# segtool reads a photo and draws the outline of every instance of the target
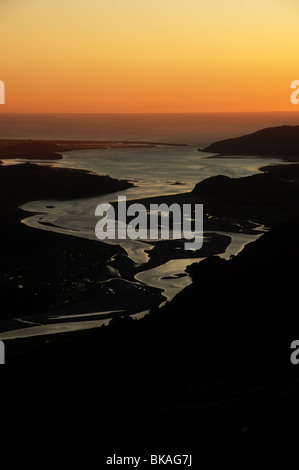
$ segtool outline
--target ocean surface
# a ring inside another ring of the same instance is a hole
[[[98,140],[136,140],[181,143],[186,143],[201,147],[220,139],[238,136],[266,127],[277,126],[287,124],[292,125],[299,124],[299,111],[283,113],[206,113],[184,114],[10,114],[0,113],[0,138],[39,139],[75,139]]]
[[[217,140],[243,135],[262,128],[288,124],[299,125],[299,113],[190,114],[136,115],[45,115],[8,115],[0,114],[0,138],[11,138],[90,140],[127,140],[184,144],[184,147],[127,148],[73,151],[63,153],[63,160],[51,162],[55,166],[90,170],[100,174],[107,174],[113,177],[129,179],[136,184],[133,188],[101,197],[61,201],[46,200],[29,202],[20,207],[28,211],[28,217],[24,219],[23,223],[42,230],[49,230],[81,237],[95,239],[95,226],[97,221],[95,209],[99,203],[116,201],[118,195],[126,195],[128,200],[152,196],[180,193],[192,190],[196,183],[208,177],[221,174],[233,177],[247,176],[258,172],[259,167],[271,163],[278,163],[282,160],[275,158],[245,157],[239,158],[229,157],[218,159],[208,157],[212,155],[197,150]],[[158,267],[140,272],[135,279],[154,287],[163,288],[165,297],[169,300],[180,290],[190,283],[190,277],[182,276],[187,265],[196,260],[188,258],[184,260],[173,260]],[[148,257],[145,251],[150,246],[138,241],[124,240],[109,243],[120,243],[134,263],[147,263]],[[231,236],[232,242],[223,256],[227,258],[232,254],[237,254],[245,244],[255,239],[260,235],[236,234],[222,234]],[[78,322],[67,322],[67,330],[79,329],[100,326],[104,320],[96,319],[92,322],[83,321],[82,317]],[[47,325],[16,331],[17,336],[48,333]],[[65,331],[66,325],[63,330],[53,323],[49,327],[53,332]],[[18,163],[18,161],[4,161],[4,164]],[[10,332],[5,338],[14,337],[14,332]]]

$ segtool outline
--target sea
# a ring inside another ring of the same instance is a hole
[[[98,140],[133,140],[181,143],[187,143],[200,147],[221,139],[242,135],[262,128],[283,125],[299,125],[299,111],[280,113],[211,113],[169,114],[9,114],[0,112],[0,139],[28,138],[35,139],[75,139]]]

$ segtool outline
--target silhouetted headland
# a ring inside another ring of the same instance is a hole
[[[289,126],[285,125],[283,126],[275,127],[263,129],[253,133],[239,137],[222,140],[214,143],[205,148],[199,150],[204,152],[208,152],[225,155],[245,155],[268,156],[274,156],[287,157],[287,160],[299,161],[299,126]]]
[[[0,166],[0,204],[10,201],[20,204],[29,201],[44,199],[71,199],[96,196],[110,193],[130,188],[134,184],[128,181],[112,178],[107,175],[100,175],[84,170],[61,168],[29,163],[25,163],[17,165],[12,165]]]

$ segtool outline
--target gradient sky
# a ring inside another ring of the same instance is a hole
[[[247,111],[299,111],[290,101],[290,83],[299,78],[298,57],[299,5],[297,0],[113,0],[0,0],[1,67],[0,76],[6,87],[6,104],[0,106],[0,112],[198,112]]]

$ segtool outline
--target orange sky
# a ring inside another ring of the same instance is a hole
[[[0,0],[1,69],[0,76],[6,87],[6,104],[0,106],[0,112],[202,112],[229,111],[297,111],[290,101],[292,81],[299,78],[297,46],[299,25],[299,6],[297,0],[253,0],[249,1],[229,0],[59,0]]]

